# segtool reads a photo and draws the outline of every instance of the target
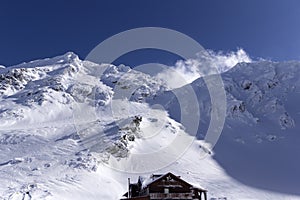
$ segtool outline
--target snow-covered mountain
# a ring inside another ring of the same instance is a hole
[[[299,116],[300,110],[298,104],[300,96],[299,89],[300,63],[295,61],[285,62],[280,62],[261,61],[250,63],[240,63],[222,75],[227,98],[227,110],[226,121],[220,138],[214,149],[214,158],[229,175],[241,182],[252,186],[284,193],[300,194],[298,189],[300,174],[297,172],[300,166],[298,159],[299,149],[298,142],[300,138],[298,132]],[[201,118],[200,127],[198,133],[198,138],[203,139],[207,131],[210,118],[211,106],[210,95],[203,78],[199,78],[191,84],[196,92],[201,111]],[[166,92],[154,101],[164,102],[166,108],[169,112],[171,117],[180,122],[180,115],[178,115],[178,104],[172,92]],[[165,99],[175,99],[170,102],[165,102]],[[213,80],[213,76],[207,78]]]
[[[196,141],[189,133],[188,128],[181,125],[180,112],[180,105],[173,91],[169,89],[165,81],[132,69],[124,65],[98,64],[80,60],[73,52],[64,55],[48,59],[34,61],[10,67],[0,67],[0,195],[0,199],[119,199],[125,191],[128,177],[136,179],[138,175],[146,175],[171,171],[194,184],[208,189],[210,199],[226,198],[231,199],[300,199],[299,185],[300,181],[298,154],[300,153],[298,142],[300,137],[297,131],[300,110],[297,104],[300,99],[299,91],[300,63],[296,62],[277,63],[266,61],[239,64],[222,74],[227,99],[227,109],[225,125],[221,136],[212,153],[209,145],[203,139],[208,128],[212,108],[210,96],[203,77],[198,78],[191,85],[195,92],[201,111],[200,125]],[[180,152],[176,142],[179,137],[181,142],[190,144],[187,150]],[[184,86],[177,91],[186,91]],[[217,75],[209,75],[207,79]]]

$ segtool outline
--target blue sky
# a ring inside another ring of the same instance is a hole
[[[8,66],[26,61],[63,54],[68,51],[73,51],[83,59],[98,43],[119,32],[134,28],[152,26],[170,28],[186,34],[199,42],[203,47],[217,51],[221,50],[227,52],[241,47],[254,58],[260,57],[275,60],[300,60],[300,1],[294,0],[229,0],[225,1],[219,0],[191,0],[187,1],[171,0],[139,0],[79,1],[60,1],[56,0],[48,1],[4,1],[0,2],[0,64]],[[167,64],[173,60],[177,59],[175,55],[159,52],[138,52],[134,55],[129,54],[118,61],[127,64],[138,64],[145,62],[162,60]]]

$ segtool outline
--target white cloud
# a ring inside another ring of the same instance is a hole
[[[252,62],[251,58],[248,55],[243,49],[239,49],[235,52],[225,53],[219,52],[217,53],[210,50],[203,51],[198,53],[196,59],[180,60],[176,63],[174,67],[171,67],[158,74],[157,73],[157,78],[164,80],[170,88],[177,88],[192,82],[198,78],[207,75],[225,72],[233,67],[237,64],[243,62],[248,62],[246,63]]]

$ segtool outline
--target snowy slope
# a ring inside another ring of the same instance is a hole
[[[280,63],[266,62],[242,63],[223,74],[227,97],[227,115],[225,127],[221,137],[212,154],[207,143],[203,141],[210,117],[211,105],[208,91],[202,77],[192,83],[201,109],[201,121],[197,139],[189,135],[188,130],[180,124],[180,116],[173,92],[169,90],[164,81],[133,70],[125,66],[102,65],[80,60],[73,52],[58,57],[30,62],[6,68],[0,67],[0,193],[1,199],[118,199],[126,192],[127,178],[137,179],[138,175],[146,175],[171,171],[192,183],[208,189],[210,199],[226,198],[231,199],[300,199],[298,189],[299,179],[297,155],[300,151],[297,142],[299,138],[296,131],[300,113],[297,109],[300,66],[298,62]],[[142,117],[142,122],[136,123],[135,116]],[[160,109],[157,104],[164,106],[167,111]]]
[[[297,125],[299,122],[299,108],[298,104],[300,96],[299,92],[300,62],[290,62],[278,63],[266,61],[261,62],[245,63],[241,63],[230,70],[222,74],[225,89],[227,98],[227,115],[225,125],[220,138],[214,149],[214,158],[228,174],[242,183],[255,187],[283,193],[290,193],[299,195],[300,175],[298,171],[300,167],[300,163],[298,159],[300,150],[298,145],[299,137]],[[204,138],[210,121],[210,114],[211,110],[210,95],[203,78],[201,78],[191,83],[196,92],[201,111],[201,119],[198,134],[199,139]],[[154,104],[157,102],[163,102],[164,106],[169,112],[171,117],[180,122],[180,116],[175,108],[179,106],[174,97],[173,92],[167,92],[149,103]]]
[[[3,199],[24,199],[28,198],[39,199],[55,198],[62,199],[74,198],[67,188],[75,189],[78,193],[78,199],[88,198],[107,199],[119,199],[118,192],[114,194],[107,192],[110,197],[104,197],[105,193],[97,188],[90,190],[89,184],[93,182],[100,184],[112,179],[108,176],[97,173],[99,166],[108,161],[110,157],[123,158],[127,157],[134,142],[132,141],[142,137],[132,122],[135,115],[149,116],[153,112],[146,104],[136,103],[136,101],[142,102],[145,97],[151,97],[164,88],[163,84],[149,76],[134,71],[130,72],[130,68],[123,66],[118,67],[111,65],[99,65],[85,61],[81,61],[74,53],[68,53],[64,55],[49,59],[35,61],[1,69],[0,84],[0,95],[1,101],[0,108],[1,134],[0,138],[1,158],[0,169],[1,183],[0,192]],[[117,113],[116,109],[112,110],[109,103],[117,87],[121,90],[131,91],[129,87],[134,87],[135,94],[130,94],[133,102],[124,101],[116,104],[118,106],[123,105],[130,108],[130,113],[126,112]],[[140,82],[129,83],[133,76],[140,77]],[[161,113],[162,122],[169,120],[166,113]],[[97,115],[84,115],[89,111],[97,111]],[[86,176],[90,176],[92,180],[81,180]],[[100,77],[98,72],[103,69],[105,73]],[[105,187],[111,187],[108,183]]]

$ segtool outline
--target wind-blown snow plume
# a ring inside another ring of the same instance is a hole
[[[157,78],[165,80],[170,88],[177,88],[192,82],[198,78],[204,76],[218,73],[222,73],[230,69],[236,65],[236,64],[244,62],[248,63],[252,62],[251,58],[248,55],[243,49],[239,49],[235,52],[230,52],[225,54],[222,52],[215,52],[211,50],[199,52],[196,59],[180,60],[175,64],[175,66],[165,70],[157,75]]]

